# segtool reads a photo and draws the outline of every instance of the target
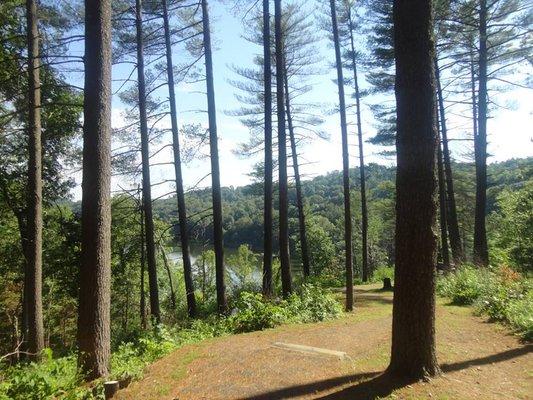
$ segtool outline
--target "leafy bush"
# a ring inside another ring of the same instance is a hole
[[[336,269],[332,268],[327,268],[319,275],[313,275],[309,277],[308,282],[313,285],[320,287],[326,288],[337,287],[343,287],[345,284],[345,278],[342,272]]]
[[[494,228],[488,231],[492,234],[489,238],[493,244],[490,248],[491,250],[491,259],[498,259],[504,262],[509,262],[515,267],[525,272],[533,272],[533,181],[530,180],[525,182],[523,186],[513,187],[513,190],[507,189],[500,192],[497,197],[497,209],[490,215],[488,223]]]
[[[381,266],[376,269],[373,274],[372,279],[373,282],[380,282],[384,280],[385,278],[389,278],[392,282],[394,279],[394,267],[388,266]]]
[[[64,357],[53,360],[51,349],[46,349],[43,353],[43,360],[39,363],[32,363],[25,365],[19,365],[7,368],[0,376],[0,400],[18,399],[31,400],[37,400],[51,398],[73,399],[80,398],[83,390],[78,388],[81,382],[76,366],[76,361],[75,356]]]
[[[274,327],[286,321],[286,313],[283,307],[272,302],[264,301],[262,295],[248,292],[242,292],[235,302],[234,307],[234,314],[229,321],[232,330],[238,333],[243,332],[247,332],[261,330]]]
[[[342,313],[342,306],[330,293],[319,287],[310,284],[302,285],[300,292],[296,294],[292,294],[287,301],[287,310],[290,318],[298,322],[317,322],[340,317]]]
[[[479,314],[488,316],[491,320],[504,322],[510,326],[517,332],[521,334],[524,339],[533,340],[533,282],[530,278],[524,277],[515,271],[507,267],[502,267],[495,269],[478,269],[466,266],[451,274],[440,277],[437,283],[437,291],[440,295],[451,299],[454,304],[465,305],[474,305]]]
[[[488,289],[487,284],[494,279],[490,277],[491,272],[485,269],[481,270],[470,266],[464,266],[453,273],[442,276],[437,283],[437,292],[442,296],[450,298],[454,304],[461,305],[471,305],[482,296],[484,292]]]
[[[246,332],[266,329],[271,328],[286,322],[301,323],[316,322],[336,318],[340,316],[342,312],[342,308],[339,302],[328,292],[320,287],[309,284],[304,284],[299,292],[292,294],[289,298],[278,303],[274,301],[266,301],[260,294],[256,294],[245,292],[241,293],[234,306],[234,315],[229,319],[230,329],[235,332]]]
[[[511,300],[508,305],[507,309],[506,318],[511,326],[513,326],[517,331],[522,333],[523,338],[528,341],[533,341],[533,290],[529,290],[522,298]]]

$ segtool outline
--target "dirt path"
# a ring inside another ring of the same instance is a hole
[[[389,354],[392,295],[367,286],[357,288],[356,311],[340,320],[318,324],[285,326],[277,329],[216,339],[183,348],[150,366],[144,379],[119,393],[118,399],[200,400],[261,399],[269,400],[284,399],[374,399],[381,398],[404,399],[533,399],[533,346],[522,344],[502,327],[472,316],[470,309],[444,305],[441,301],[437,309],[437,325],[438,355],[444,374],[428,383],[423,382],[407,385],[385,379],[380,374],[387,366]],[[349,356],[348,360],[284,350],[272,346],[275,341],[317,347],[346,352]]]

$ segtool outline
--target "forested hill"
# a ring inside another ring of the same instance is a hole
[[[263,197],[262,185],[258,183],[240,187],[225,187],[222,192],[224,217],[225,245],[231,248],[246,243],[258,250],[262,248]],[[371,255],[379,259],[388,258],[392,249],[394,225],[394,188],[395,168],[376,164],[369,164],[366,168],[369,212]],[[308,217],[307,223],[311,232],[318,228],[325,231],[334,243],[342,243],[343,200],[341,172],[335,171],[303,182],[303,190]],[[497,197],[506,188],[512,189],[522,186],[526,180],[533,180],[533,156],[526,159],[514,159],[503,162],[490,164],[488,168],[489,181],[488,200],[488,214],[495,210]],[[459,163],[453,165],[459,216],[463,236],[467,242],[471,240],[474,213],[475,173],[473,164]],[[191,218],[190,227],[198,239],[211,241],[209,210],[211,203],[211,189],[203,189],[190,192],[187,196],[187,210]],[[176,198],[166,198],[155,202],[154,214],[165,222],[174,224],[177,220]],[[359,200],[359,169],[354,167],[351,171],[352,194],[355,224],[358,225],[360,215]],[[292,244],[297,243],[297,214],[294,188],[290,192],[290,208]],[[356,247],[359,233],[356,228]],[[274,208],[278,207],[275,201]]]

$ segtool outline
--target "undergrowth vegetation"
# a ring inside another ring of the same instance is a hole
[[[464,266],[455,272],[443,276],[438,280],[437,287],[438,294],[451,300],[456,305],[473,305],[479,314],[488,316],[491,320],[503,322],[507,324],[520,334],[524,340],[533,341],[533,280],[508,267],[490,268],[477,268],[470,266]]]
[[[327,291],[312,285],[303,285],[301,289],[285,300],[265,300],[261,295],[242,291],[232,303],[233,308],[230,316],[211,316],[204,319],[189,320],[173,327],[159,326],[145,332],[140,332],[128,342],[118,345],[112,355],[110,379],[119,380],[140,379],[147,365],[186,344],[198,342],[202,340],[234,333],[248,332],[272,328],[284,323],[299,323],[316,322],[336,318],[342,314],[342,308],[338,301]],[[66,400],[89,399],[103,399],[102,382],[96,382],[91,386],[82,386],[83,380],[76,367],[76,354],[54,359],[51,349],[47,349],[43,355],[43,361],[39,363],[21,364],[0,369],[0,400],[18,400],[61,399]]]

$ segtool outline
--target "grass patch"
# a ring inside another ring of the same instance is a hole
[[[182,380],[187,374],[187,367],[195,360],[200,358],[200,354],[198,350],[192,350],[184,355],[179,361],[179,363],[176,368],[171,374],[171,378],[176,382]]]

